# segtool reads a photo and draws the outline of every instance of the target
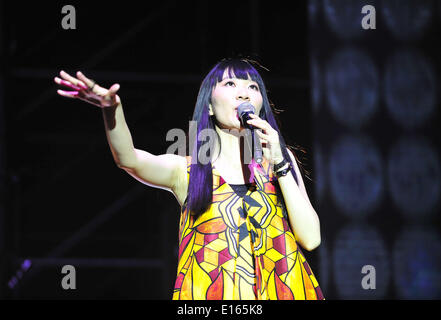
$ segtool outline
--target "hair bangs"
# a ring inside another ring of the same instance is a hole
[[[255,68],[251,64],[245,60],[239,59],[224,59],[216,65],[212,71],[210,82],[211,88],[215,87],[217,83],[221,82],[224,78],[225,70],[227,70],[229,78],[236,78],[245,80],[250,79],[260,84],[263,82],[259,74]]]

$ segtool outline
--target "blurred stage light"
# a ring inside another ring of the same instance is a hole
[[[428,25],[431,19],[432,13],[432,0],[388,0],[380,2],[381,7],[378,11],[382,13],[383,19],[385,24],[396,39],[401,40],[414,40],[420,37],[424,30]]]
[[[425,221],[437,212],[436,207],[439,203],[441,174],[440,164],[440,160],[435,148],[424,138],[409,137],[402,138],[392,147],[388,156],[388,182],[391,195],[393,202],[398,208],[401,213],[410,221]]]
[[[390,266],[389,257],[387,253],[382,239],[376,230],[366,225],[349,225],[342,229],[339,233],[334,243],[333,262],[333,267],[335,283],[340,299],[382,299],[385,295],[388,288],[390,277]],[[368,275],[361,272],[364,265],[372,265],[375,269],[375,289],[363,289],[361,284],[363,277]]]
[[[316,25],[318,20],[318,15],[320,10],[321,4],[321,0],[308,0],[308,20],[311,25]]]
[[[440,238],[436,230],[414,227],[411,229],[405,229],[401,232],[401,236],[397,238],[394,247],[393,261],[394,279],[396,289],[398,296],[402,299],[441,299],[441,243]]]
[[[339,38],[346,39],[353,38],[364,35],[363,30],[361,25],[361,21],[364,15],[361,13],[361,9],[366,5],[371,3],[369,1],[351,0],[324,0],[324,4],[323,9],[325,18],[329,27]]]
[[[435,69],[421,54],[414,51],[404,51],[396,54],[390,59],[385,71],[385,100],[387,108],[393,119],[401,125],[407,128],[414,128],[422,125],[428,119],[435,109],[437,86],[436,82]]]
[[[383,189],[383,175],[382,170],[383,164],[377,147],[372,143],[368,137],[350,136],[344,136],[333,146],[329,161],[330,168],[329,173],[330,178],[329,187],[333,199],[337,206],[348,216],[354,219],[363,218],[375,209],[380,202]]]
[[[329,248],[328,243],[326,238],[322,238],[321,244],[318,248],[319,263],[318,268],[319,274],[318,272],[317,278],[325,298],[329,288],[330,277],[331,271],[331,261],[329,255]]]
[[[310,68],[311,84],[312,88],[311,93],[312,111],[313,109],[314,114],[318,114],[321,108],[323,91],[322,80],[323,77],[321,73],[319,64],[317,58],[312,57],[311,60]]]
[[[314,169],[312,177],[315,190],[316,199],[320,202],[323,198],[326,186],[327,180],[325,166],[324,153],[323,155],[322,149],[316,141],[314,148],[314,157],[313,155],[314,163]]]
[[[364,53],[358,50],[349,48],[337,52],[328,63],[325,76],[326,94],[329,107],[331,112],[337,121],[349,127],[358,128],[367,123],[378,107],[379,85],[379,78],[377,69],[371,58]]]

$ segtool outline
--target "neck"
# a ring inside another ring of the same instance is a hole
[[[215,125],[216,132],[219,135],[221,148],[219,154],[219,144],[216,145],[215,155],[220,154],[215,160],[215,162],[229,163],[232,166],[237,167],[241,166],[241,152],[240,135],[239,130],[232,130],[222,129]]]
[[[251,184],[254,180],[254,175],[253,170],[249,167],[248,162],[251,162],[251,158],[246,160],[242,149],[247,147],[244,146],[245,142],[241,137],[244,136],[245,131],[220,129],[216,124],[215,128],[220,138],[221,149],[219,154],[219,147],[217,143],[215,150],[215,155],[220,154],[214,161],[213,165],[221,169],[229,168],[233,172],[239,173],[243,177],[237,179]]]

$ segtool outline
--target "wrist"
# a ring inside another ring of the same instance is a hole
[[[275,174],[278,179],[285,176],[290,172],[291,168],[292,168],[290,163],[288,161],[286,165],[285,165],[281,168],[275,172]]]
[[[280,172],[284,170],[289,167],[290,164],[287,162],[287,163],[277,170],[276,172]]]
[[[283,158],[281,158],[273,162],[273,171],[276,172],[281,170],[286,167],[289,163]]]

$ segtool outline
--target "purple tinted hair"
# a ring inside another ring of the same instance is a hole
[[[227,69],[231,78],[247,79],[249,77],[258,84],[263,100],[263,105],[259,117],[266,120],[279,134],[282,151],[284,158],[290,162],[292,167],[291,173],[298,184],[298,181],[291,158],[288,153],[285,142],[281,134],[268,99],[265,86],[259,73],[253,66],[249,60],[242,58],[235,58],[231,59],[224,59],[215,65],[204,79],[200,87],[192,120],[197,122],[197,138],[203,129],[215,129],[214,119],[209,114],[209,106],[211,99],[212,92],[217,83],[222,81],[225,70]],[[209,142],[196,140],[193,148],[187,199],[186,205],[192,214],[198,216],[208,210],[212,202],[213,185],[212,168],[211,159],[208,164],[201,163],[198,156],[201,148],[201,146]]]

